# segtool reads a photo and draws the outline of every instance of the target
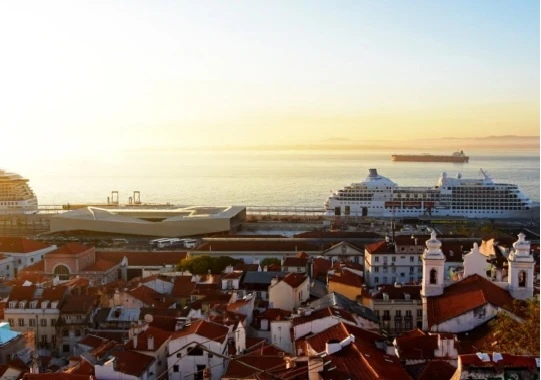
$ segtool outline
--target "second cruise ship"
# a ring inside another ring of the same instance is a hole
[[[332,193],[325,203],[326,215],[331,216],[405,217],[434,216],[457,216],[471,218],[529,218],[539,211],[539,203],[531,201],[525,194],[521,192],[517,185],[493,182],[492,178],[482,171],[483,179],[464,179],[459,173],[455,179],[449,177],[443,172],[434,187],[401,187],[386,177],[379,175],[376,169],[370,169],[369,174],[364,181],[352,184]]]
[[[38,208],[37,198],[28,184],[28,179],[24,178],[18,174],[10,172],[0,169],[0,215],[13,214],[29,214],[37,212]]]

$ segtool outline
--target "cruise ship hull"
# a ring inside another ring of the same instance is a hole
[[[444,172],[435,187],[401,187],[385,177],[378,175],[376,169],[370,169],[370,175],[362,182],[352,184],[332,193],[325,203],[326,215],[336,217],[370,217],[395,218],[428,216],[441,217],[455,217],[485,219],[502,219],[506,218],[521,219],[539,219],[539,203],[530,201],[514,184],[494,183],[490,177],[483,172],[484,179],[462,179],[461,174],[454,178],[449,178]]]

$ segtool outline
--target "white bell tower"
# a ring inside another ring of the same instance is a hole
[[[432,231],[430,239],[426,241],[426,248],[423,253],[422,257],[423,263],[423,275],[421,293],[423,309],[423,321],[422,326],[424,331],[428,330],[427,297],[438,296],[444,293],[444,269],[445,257],[441,249],[441,242],[437,240],[435,231]]]
[[[525,235],[521,232],[518,236],[518,240],[513,244],[513,248],[508,257],[508,290],[512,297],[517,299],[524,300],[533,297],[533,290],[535,261],[530,252],[531,247],[530,242],[525,240]]]

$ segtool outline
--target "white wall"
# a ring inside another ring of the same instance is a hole
[[[147,287],[152,289],[161,294],[171,294],[173,287],[173,283],[172,283],[168,281],[164,281],[161,279],[157,279],[150,281],[143,283],[143,285]]]
[[[271,321],[271,343],[276,346],[289,353],[293,353],[293,343],[291,337],[290,331],[291,325],[291,321]]]
[[[430,330],[434,332],[445,332],[458,333],[471,330],[496,316],[499,309],[491,304],[487,304],[478,309],[480,310],[484,309],[484,315],[475,314],[474,310],[469,311],[459,316],[447,321],[443,322],[438,325],[433,325]]]
[[[224,354],[226,346],[227,339],[224,339],[224,343],[220,343],[213,341],[209,341],[207,338],[194,334],[180,337],[169,341],[168,346],[169,355],[167,360],[168,364],[168,375],[169,380],[184,380],[186,376],[192,375],[188,378],[193,378],[193,373],[197,372],[197,365],[204,365],[211,368],[211,380],[219,380],[224,372],[223,359],[214,354],[210,359],[207,351],[203,351],[203,355],[199,356],[191,356],[187,355],[187,348],[195,345],[191,342],[199,343],[213,352]],[[179,365],[179,372],[174,372],[174,365]],[[176,357],[179,353],[181,357]]]

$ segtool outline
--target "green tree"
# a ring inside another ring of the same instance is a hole
[[[225,268],[230,265],[235,265],[243,260],[234,259],[228,256],[223,256],[213,257],[206,255],[198,256],[187,258],[181,261],[177,266],[177,270],[182,271],[188,271],[193,274],[205,274],[210,273],[214,274],[218,274],[222,273]]]
[[[533,299],[526,301],[515,301],[513,305],[509,310],[510,313],[517,316],[523,320],[523,322],[517,322],[508,312],[504,311],[499,312],[496,318],[488,324],[491,329],[490,340],[481,348],[485,351],[497,351],[518,355],[539,355],[540,351],[540,343],[539,339],[540,333],[540,311],[539,302]]]
[[[273,264],[276,265],[280,266],[281,264],[281,260],[276,258],[266,258],[261,261],[260,265],[263,269],[264,266],[269,266]]]

